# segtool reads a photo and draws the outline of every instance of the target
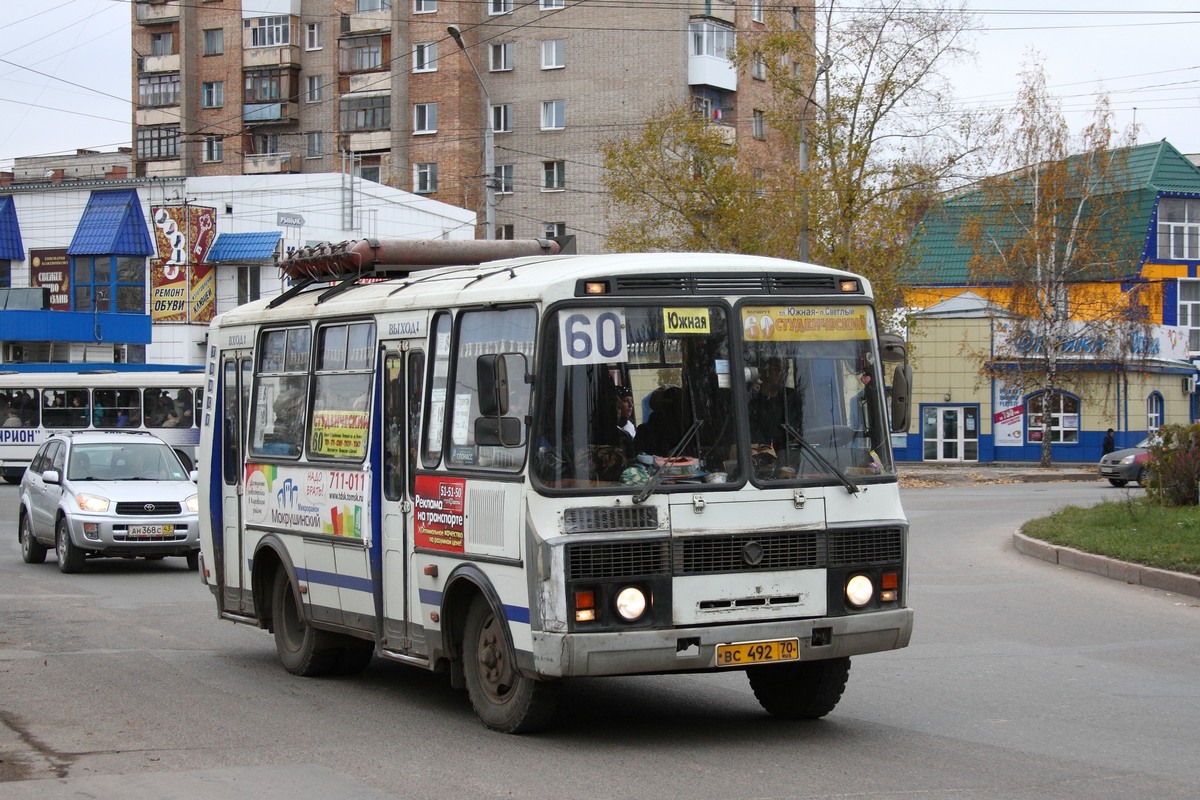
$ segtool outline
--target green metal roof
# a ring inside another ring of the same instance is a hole
[[[1200,170],[1166,140],[1113,151],[1119,166],[1112,178],[1109,194],[1115,201],[1108,205],[1118,212],[1119,222],[1111,232],[1114,241],[1122,241],[1122,249],[1129,254],[1128,276],[1136,276],[1145,257],[1156,202],[1160,193],[1200,195]],[[902,281],[912,286],[971,286],[979,284],[970,273],[972,246],[962,235],[964,225],[983,214],[993,217],[987,210],[988,202],[981,191],[975,190],[955,196],[935,206],[927,213],[914,237],[911,261],[902,268]],[[1010,223],[996,222],[995,233],[1004,238],[1003,231]],[[995,219],[1002,219],[1004,215],[995,212]]]

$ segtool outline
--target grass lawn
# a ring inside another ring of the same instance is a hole
[[[1131,498],[1125,501],[1110,501],[1085,509],[1074,507],[1065,508],[1047,517],[1029,522],[1021,529],[1026,535],[1051,543],[1117,559],[1163,569],[1200,575],[1200,507],[1166,507],[1148,502],[1143,498]]]

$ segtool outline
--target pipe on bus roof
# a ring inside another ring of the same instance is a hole
[[[494,240],[394,240],[363,239],[337,243],[324,243],[297,249],[280,262],[279,267],[291,278],[329,279],[373,271],[378,269],[419,268],[478,264],[489,261],[529,256],[560,254],[565,249],[560,242],[552,239]]]

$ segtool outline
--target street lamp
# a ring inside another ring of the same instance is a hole
[[[812,87],[809,92],[804,98],[801,114],[799,136],[799,168],[803,179],[807,183],[808,159],[807,134],[807,120],[808,108],[810,104],[820,106],[810,97],[816,90],[817,82],[823,74],[827,72],[831,65],[831,58],[827,53],[816,67]],[[809,259],[809,195],[807,185],[802,187],[802,224],[799,243],[799,259],[806,263]]]
[[[483,93],[485,122],[484,134],[485,210],[485,238],[490,240],[495,238],[495,221],[496,199],[494,160],[494,132],[492,122],[492,112],[489,92],[465,45],[460,28],[456,25],[447,26],[448,33],[466,57]]]

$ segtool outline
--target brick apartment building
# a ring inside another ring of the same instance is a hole
[[[477,212],[483,239],[485,107],[493,124],[497,238],[575,234],[581,251],[600,250],[608,202],[601,183],[601,145],[607,140],[636,131],[647,117],[686,102],[741,144],[741,157],[755,164],[779,163],[783,138],[763,124],[769,86],[750,70],[737,70],[725,55],[735,39],[764,31],[764,3],[715,0],[636,4],[611,0],[169,0],[135,0],[133,5],[134,167],[137,177],[346,172]],[[811,7],[788,14],[796,25],[812,25]],[[480,77],[447,30],[456,25]]]

